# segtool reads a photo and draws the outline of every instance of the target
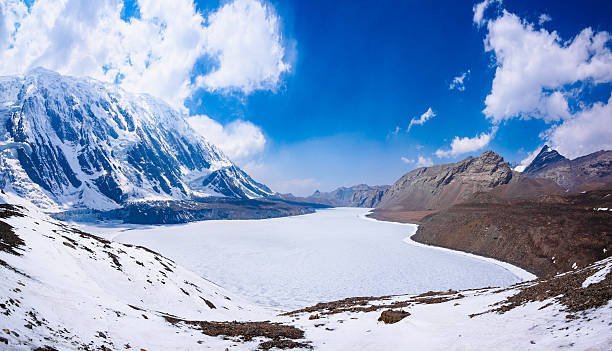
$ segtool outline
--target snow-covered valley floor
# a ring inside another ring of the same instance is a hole
[[[261,305],[287,310],[308,306],[319,302],[354,296],[372,296],[394,294],[420,293],[432,290],[464,289],[491,286],[507,286],[522,280],[509,270],[491,262],[451,251],[428,247],[404,240],[416,231],[415,225],[374,221],[364,217],[368,210],[353,208],[335,208],[307,215],[262,220],[226,221],[208,221],[177,225],[155,226],[86,226],[82,229],[124,243],[139,245],[155,250],[201,276],[212,281]]]

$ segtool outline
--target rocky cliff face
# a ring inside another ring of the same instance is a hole
[[[541,178],[550,179],[566,190],[572,192],[576,192],[595,189],[604,185],[612,180],[612,151],[600,151],[571,160],[569,160],[547,146],[544,146],[540,152],[528,167],[524,170],[523,174],[532,178]]]
[[[323,204],[340,207],[359,207],[372,208],[377,206],[380,202],[384,193],[390,186],[370,186],[365,184],[361,184],[350,187],[341,187],[330,192],[321,192],[317,191],[312,195],[304,199],[304,201]]]
[[[93,80],[67,77],[42,69],[35,69],[23,77],[0,77],[0,146],[0,188],[17,194],[46,209],[86,208],[104,210],[114,209],[135,201],[169,199],[186,199],[213,195],[240,198],[253,198],[271,195],[270,189],[252,179],[235,165],[217,148],[202,138],[188,125],[183,115],[162,102],[146,95],[130,94],[114,86]]]
[[[489,190],[504,184],[510,183],[516,175],[501,156],[491,151],[487,151],[477,158],[471,157],[456,163],[435,166],[416,169],[403,176],[388,189],[383,196],[377,210],[396,211],[419,211],[446,208],[470,197],[477,192]]]

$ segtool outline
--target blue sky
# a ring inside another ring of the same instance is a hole
[[[389,184],[415,167],[451,162],[492,149],[512,162],[524,165],[545,142],[572,158],[601,149],[612,149],[612,50],[611,24],[612,2],[600,0],[536,1],[501,0],[445,1],[373,1],[179,0],[102,0],[86,3],[76,0],[30,0],[0,3],[0,74],[22,74],[39,65],[64,74],[95,77],[131,91],[152,94],[186,113],[195,130],[216,144],[251,175],[280,192],[292,192],[299,195],[360,183]]]
[[[402,162],[401,158],[416,159],[421,155],[439,164],[479,154],[482,150],[442,159],[435,157],[435,151],[448,145],[454,136],[471,136],[488,131],[490,124],[482,113],[485,98],[490,91],[495,72],[490,53],[485,53],[483,41],[487,31],[473,24],[473,2],[387,1],[365,2],[343,1],[281,1],[272,3],[283,21],[283,36],[297,43],[293,68],[276,91],[262,91],[249,95],[222,95],[201,91],[193,97],[201,103],[188,104],[192,113],[204,113],[225,123],[237,118],[249,120],[262,128],[269,142],[260,162],[267,168],[251,170],[255,175],[278,182],[283,191],[310,192],[314,187],[329,190],[337,186],[359,183],[389,184],[417,164]],[[610,31],[611,2],[607,1],[505,1],[503,7],[529,21],[537,22],[542,13],[553,19],[543,24],[546,29],[558,31],[561,38],[570,39],[589,25],[596,31]],[[538,135],[550,126],[540,119],[528,120],[510,120],[501,125],[495,137],[485,149],[494,149],[510,161],[519,162],[544,142]],[[425,112],[431,106],[437,117],[406,132],[410,119]],[[452,78],[470,70],[463,91],[449,89]],[[610,85],[599,89],[596,99],[607,101]],[[397,126],[401,132],[392,134]]]

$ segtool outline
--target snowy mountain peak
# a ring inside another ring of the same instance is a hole
[[[214,195],[242,198],[253,198],[271,195],[272,190],[256,182],[236,166],[216,147],[197,134],[189,125],[182,114],[161,101],[147,95],[130,94],[113,85],[90,79],[67,77],[42,68],[36,68],[21,76],[0,77],[0,183],[0,188],[20,195],[49,210],[72,208],[113,209],[130,202],[154,199],[184,199]]]

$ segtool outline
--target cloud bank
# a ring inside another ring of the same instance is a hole
[[[240,91],[247,94],[257,89],[274,89],[279,85],[281,75],[291,68],[285,61],[285,51],[280,30],[280,19],[272,7],[257,0],[236,0],[227,3],[206,17],[197,11],[191,0],[138,0],[138,15],[126,20],[122,19],[123,1],[115,0],[38,0],[29,5],[22,1],[11,0],[0,2],[0,75],[22,74],[39,65],[66,75],[89,76],[104,81],[118,84],[129,91],[147,93],[163,99],[175,107],[182,108],[184,100],[197,89]],[[211,63],[206,71],[201,72],[195,67],[203,61]]]

